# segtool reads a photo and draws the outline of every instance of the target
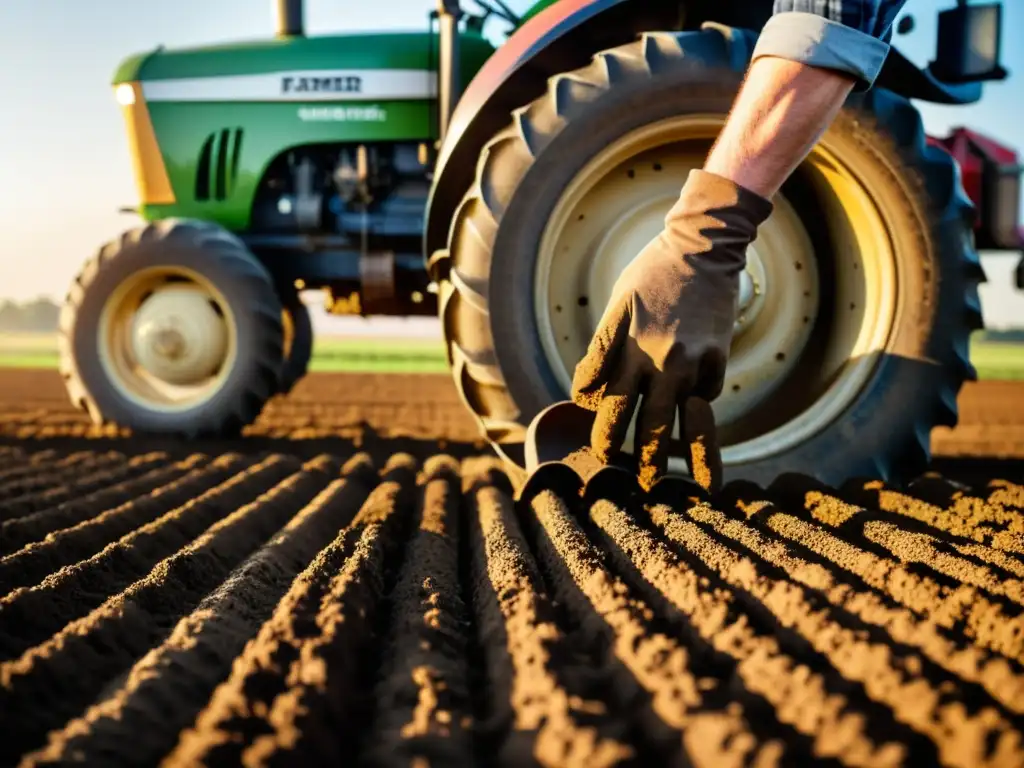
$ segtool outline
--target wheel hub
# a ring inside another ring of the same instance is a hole
[[[199,287],[182,285],[161,288],[148,297],[139,308],[132,323],[131,336],[131,347],[138,364],[149,374],[166,383],[179,386],[197,384],[215,374],[225,359],[228,347],[228,332],[225,322]]]
[[[155,333],[153,343],[153,349],[159,357],[169,360],[177,360],[183,357],[187,347],[187,342],[180,332],[176,328],[170,327],[168,328],[162,328]]]

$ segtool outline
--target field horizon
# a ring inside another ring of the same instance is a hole
[[[440,374],[449,372],[443,338],[426,335],[398,336],[378,335],[374,333],[352,334],[321,333],[315,336],[313,357],[309,367],[310,372],[426,374]],[[57,334],[49,332],[0,333],[0,368],[30,368],[53,369],[58,367]],[[979,380],[1024,380],[1024,344],[982,340],[976,336],[971,342],[971,359],[977,370]]]

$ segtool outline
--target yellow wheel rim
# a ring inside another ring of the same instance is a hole
[[[152,267],[138,272],[123,281],[105,302],[100,318],[98,348],[101,363],[112,385],[126,399],[145,409],[168,413],[184,411],[209,401],[223,386],[237,358],[238,350],[236,320],[226,299],[209,281],[194,271],[178,267]]]

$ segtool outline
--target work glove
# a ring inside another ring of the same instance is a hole
[[[623,444],[632,415],[641,397],[634,443],[639,482],[647,490],[666,470],[674,418],[691,395],[710,402],[721,393],[736,316],[739,276],[746,265],[746,248],[755,239],[757,228],[772,213],[773,203],[723,177],[701,170],[691,171],[677,201],[666,217],[664,228],[625,269],[613,287],[613,292],[586,354],[575,370],[571,397],[577,405],[596,412],[590,443],[595,457],[606,463]]]

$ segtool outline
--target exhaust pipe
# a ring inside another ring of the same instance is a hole
[[[461,85],[459,77],[459,39],[458,24],[462,14],[459,0],[438,0],[436,13],[439,21],[438,104],[439,129],[438,146],[445,139],[452,114],[461,94]]]
[[[276,33],[278,37],[295,37],[304,35],[303,0],[276,0]]]

